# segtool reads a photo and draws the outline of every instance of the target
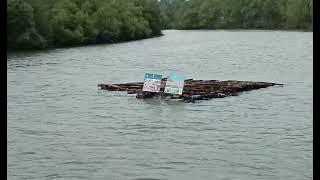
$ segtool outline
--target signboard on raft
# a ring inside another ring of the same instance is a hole
[[[159,92],[160,90],[161,85],[162,75],[158,74],[146,73],[145,75],[143,88],[142,91],[155,92]]]
[[[181,95],[183,91],[184,83],[184,82],[186,78],[183,76],[171,75],[169,76],[168,77],[166,83],[164,92],[167,93],[172,94],[176,94]]]

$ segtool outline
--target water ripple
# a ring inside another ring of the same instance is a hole
[[[43,51],[14,53],[8,55],[7,65],[8,83],[8,179],[131,179],[139,180],[178,179],[270,179],[291,179],[295,180],[312,179],[313,138],[312,123],[312,89],[313,33],[277,31],[175,31],[164,31],[165,35],[159,38],[109,45],[97,45],[85,47],[65,48]],[[274,87],[242,93],[238,96],[191,103],[155,99],[141,100],[122,92],[111,92],[98,89],[97,83],[118,83],[142,81],[144,72],[157,72],[166,75],[174,73],[197,79],[272,81],[286,84],[281,87]]]

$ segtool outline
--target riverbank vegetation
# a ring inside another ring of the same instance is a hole
[[[7,45],[8,49],[40,49],[52,47],[74,46],[101,43],[109,43],[141,39],[157,36],[161,35],[161,29],[305,29],[309,30],[312,29],[313,11],[313,0],[54,0],[7,0]]]
[[[157,0],[54,0],[7,0],[7,45],[9,49],[30,49],[54,47],[82,45],[100,43],[108,43],[131,40],[142,39],[160,35],[161,34],[160,19],[160,11]]]
[[[187,0],[161,0],[160,5],[162,21],[162,26],[166,29],[292,29],[312,30],[313,12],[313,0]]]

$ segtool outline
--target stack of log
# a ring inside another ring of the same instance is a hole
[[[156,96],[176,98],[185,100],[189,101],[200,100],[215,98],[221,98],[229,96],[236,96],[240,92],[269,87],[277,85],[283,85],[281,84],[265,82],[242,81],[230,80],[225,81],[211,80],[197,80],[189,79],[185,80],[185,84],[183,90],[182,95],[173,95],[164,93],[164,89],[166,81],[166,78],[163,78],[162,81],[160,91],[159,93],[154,93],[142,92],[143,82],[138,82],[118,84],[97,84],[102,89],[113,91],[127,91],[128,94],[137,94],[137,98],[150,98]]]

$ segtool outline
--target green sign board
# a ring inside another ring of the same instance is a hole
[[[181,95],[183,91],[184,83],[185,79],[187,79],[183,76],[171,75],[169,76],[168,77],[166,83],[164,92],[166,93],[173,94],[177,94]]]
[[[162,75],[158,74],[146,73],[145,75],[143,88],[142,91],[155,92],[159,92],[160,90],[161,85]]]

